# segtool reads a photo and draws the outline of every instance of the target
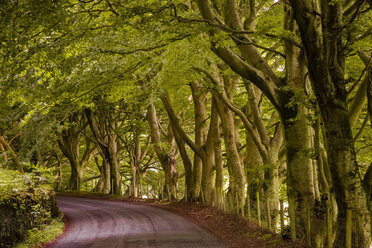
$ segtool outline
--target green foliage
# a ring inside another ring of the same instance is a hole
[[[266,39],[269,37],[264,38],[265,34],[270,34],[281,37],[288,36],[294,36],[293,34],[287,33],[283,30],[284,25],[283,23],[284,17],[284,13],[283,4],[273,4],[268,1],[261,3],[260,8],[258,12],[258,18],[256,26],[257,31],[256,35],[260,35],[259,37],[261,41],[267,42],[271,40],[272,43],[272,39]]]
[[[42,186],[49,185],[53,185],[55,180],[55,172],[56,168],[49,168],[41,166],[37,164],[29,164],[26,166],[26,170],[31,171],[32,178],[29,180],[35,184],[31,184],[32,187]]]
[[[17,171],[9,170],[7,170],[0,168],[0,190],[1,194],[9,193],[26,190],[28,186],[25,182],[25,178]]]
[[[48,184],[52,179],[47,177],[51,171],[34,166],[31,168],[34,172],[21,175],[15,171],[0,169],[0,218],[2,219],[2,223],[0,223],[2,244],[13,244],[14,242],[23,240],[28,230],[30,230],[46,224],[50,222],[52,217],[56,217],[58,213],[56,206],[54,193],[52,187]]]
[[[16,194],[22,192],[45,192],[43,193],[51,192],[53,189],[51,185],[53,184],[55,179],[53,173],[54,168],[43,168],[39,166],[35,165],[29,165],[26,169],[32,171],[23,175],[22,175],[17,171],[11,170],[7,170],[0,168],[0,192],[3,196],[1,198],[0,202],[5,199],[8,199],[9,195]]]
[[[48,168],[42,167],[35,165],[30,165],[25,169],[32,172],[22,175],[17,171],[11,170],[7,170],[0,168],[0,192],[4,194],[9,194],[18,192],[25,191],[31,188],[33,189],[39,188],[47,190],[51,190],[55,180],[54,173],[54,168]]]
[[[181,89],[182,86],[194,80],[200,79],[202,77],[192,67],[201,67],[203,68],[207,66],[208,59],[215,59],[209,50],[209,45],[207,41],[202,39],[199,37],[193,37],[195,38],[186,39],[173,44],[169,45],[163,55],[158,57],[158,61],[162,63],[162,69],[157,76],[155,80],[159,82],[161,86],[169,90]]]
[[[248,168],[246,168],[247,173],[251,178],[250,182],[256,185],[257,185],[265,187],[265,181],[262,176],[265,171],[269,171],[278,166],[277,164],[257,164],[256,166]]]
[[[40,228],[35,228],[28,231],[27,239],[23,242],[16,245],[15,244],[15,248],[27,248],[40,247],[44,244],[54,240],[55,238],[61,234],[62,234],[64,226],[64,223],[61,217],[52,220],[50,224],[40,226]]]

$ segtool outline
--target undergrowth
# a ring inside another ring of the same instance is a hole
[[[15,248],[35,248],[42,247],[42,245],[50,242],[56,239],[56,237],[63,233],[64,223],[61,217],[60,217],[58,218],[53,219],[51,223],[47,225],[43,225],[38,229],[34,228],[34,229],[28,231],[28,235],[27,239],[23,242],[16,245]]]

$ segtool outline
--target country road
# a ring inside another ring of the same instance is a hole
[[[57,201],[60,209],[68,219],[69,225],[64,235],[59,239],[47,247],[52,248],[87,248],[85,247],[106,248],[122,247],[129,248],[164,247],[168,248],[172,247],[177,248],[188,247],[225,247],[209,232],[194,224],[188,220],[164,210],[148,206],[137,205],[120,202],[72,197],[58,196]]]

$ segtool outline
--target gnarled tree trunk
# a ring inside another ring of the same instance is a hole
[[[85,113],[87,117],[89,125],[97,142],[99,151],[102,157],[103,161],[103,167],[102,171],[104,174],[104,193],[107,193],[107,189],[111,193],[121,195],[121,182],[120,169],[117,156],[117,146],[116,142],[117,136],[114,130],[114,124],[109,122],[114,122],[111,113],[107,112],[103,113],[102,111],[97,114],[98,122],[93,114],[92,110],[88,109],[85,109]]]

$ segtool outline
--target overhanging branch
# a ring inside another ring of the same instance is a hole
[[[169,42],[153,46],[149,47],[138,48],[133,50],[124,51],[116,50],[111,50],[98,48],[97,50],[98,52],[111,54],[118,55],[128,55],[133,54],[137,52],[147,52],[155,50],[161,48],[165,47],[168,45],[178,41],[182,40],[191,36],[192,35],[188,34],[187,35],[180,37],[174,38],[169,40]]]

